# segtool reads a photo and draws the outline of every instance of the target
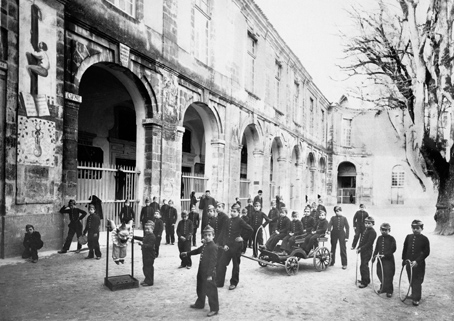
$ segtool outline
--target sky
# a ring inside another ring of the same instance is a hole
[[[346,93],[346,87],[354,85],[354,79],[346,80],[346,76],[336,65],[342,64],[343,51],[342,40],[340,36],[340,30],[346,34],[353,32],[351,20],[346,10],[353,6],[357,9],[359,1],[365,9],[374,8],[377,0],[273,0],[254,0],[285,42],[295,54],[312,77],[314,82],[330,102],[337,102],[342,95]]]

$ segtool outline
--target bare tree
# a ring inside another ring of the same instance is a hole
[[[394,0],[387,3],[380,1],[379,10],[373,14],[354,9],[350,13],[357,23],[359,35],[349,38],[345,52],[351,60],[348,65],[343,67],[352,76],[360,75],[366,78],[365,84],[370,88],[371,82],[376,91],[372,94],[365,94],[360,90],[360,98],[374,103],[385,110],[392,108],[401,108],[406,115],[402,130],[407,161],[413,173],[417,177],[424,189],[423,175],[430,176],[438,190],[437,209],[434,217],[437,223],[436,232],[443,235],[454,235],[454,178],[453,137],[454,133],[453,116],[454,88],[453,84],[454,44],[453,32],[454,24],[454,0]]]

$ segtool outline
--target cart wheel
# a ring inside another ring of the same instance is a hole
[[[377,255],[376,258],[376,263],[372,263],[371,266],[371,281],[373,289],[376,294],[380,294],[381,293],[383,288],[383,283],[379,280],[384,280],[384,273],[382,261],[379,255]],[[374,265],[376,265],[376,269],[377,275],[377,277],[379,272],[381,277],[382,278],[378,278],[378,282],[377,282],[375,277],[374,276]]]
[[[299,268],[298,258],[292,256],[288,258],[287,259],[285,262],[285,267],[286,271],[289,276],[294,275],[298,272]]]
[[[314,266],[317,271],[323,271],[327,269],[330,263],[330,252],[326,247],[317,248],[314,254],[313,262]]]
[[[401,270],[399,281],[399,297],[402,302],[404,302],[409,296],[410,291],[412,282],[412,268],[410,265],[410,261],[406,260],[404,265]],[[410,273],[408,274],[406,267],[408,266],[409,267]],[[406,271],[406,273],[403,272]]]
[[[267,259],[268,257],[263,255],[259,255],[258,259],[262,260],[267,261]],[[258,261],[259,266],[264,267],[268,266],[266,265],[268,264]]]

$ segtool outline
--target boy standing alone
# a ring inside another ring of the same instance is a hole
[[[357,251],[360,255],[361,261],[360,269],[361,279],[359,283],[359,288],[363,288],[367,287],[370,282],[370,277],[369,268],[368,264],[372,256],[373,248],[373,244],[376,238],[376,233],[373,227],[375,220],[371,217],[367,217],[364,222],[366,228],[361,238]]]
[[[342,269],[347,269],[347,260],[346,243],[349,237],[349,226],[346,217],[342,216],[342,209],[339,205],[334,207],[335,216],[331,217],[327,230],[327,234],[331,234],[331,248],[332,260],[329,266],[333,266],[335,262],[335,256],[336,252],[337,242],[339,242],[340,248],[340,253],[342,265]]]
[[[189,252],[185,252],[181,253],[182,257],[200,254],[200,260],[197,278],[197,301],[189,307],[196,309],[203,309],[205,305],[206,297],[208,297],[209,307],[210,305],[210,311],[206,316],[211,317],[218,314],[219,310],[218,293],[215,281],[218,246],[213,243],[214,235],[214,229],[208,225],[203,230],[204,244],[200,247]]]
[[[422,294],[422,284],[424,280],[425,272],[425,259],[430,255],[430,244],[428,239],[422,232],[424,225],[420,220],[414,220],[411,225],[413,233],[406,236],[402,254],[402,266],[405,265],[407,260],[411,263],[406,266],[408,276],[410,273],[410,268],[412,268],[412,282],[411,286],[412,290],[412,303],[414,306],[418,306],[420,302]]]

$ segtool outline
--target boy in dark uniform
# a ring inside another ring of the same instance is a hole
[[[281,208],[280,212],[280,216],[277,222],[276,230],[275,230],[266,243],[265,248],[271,251],[273,251],[279,241],[284,239],[288,234],[291,226],[291,222],[289,218],[287,216],[287,209],[285,208]]]
[[[310,214],[311,209],[310,206],[306,206],[304,210],[304,215],[302,219],[301,220],[303,231],[302,235],[306,236],[311,234],[313,229],[316,228],[316,224],[315,220]]]
[[[250,222],[252,222],[252,216],[254,212],[254,207],[253,202],[251,198],[250,198],[247,200],[248,204],[245,208],[247,211],[247,215],[249,219]],[[252,247],[253,239],[254,238],[250,237],[247,244],[250,249]]]
[[[127,224],[131,221],[134,221],[135,219],[135,214],[133,209],[130,205],[130,203],[129,199],[126,199],[123,207],[119,215],[120,223],[123,224]]]
[[[277,221],[280,215],[279,216],[279,211],[276,206],[276,201],[272,200],[274,201],[271,201],[271,208],[268,214],[268,218],[270,219],[269,226],[269,235],[272,235],[273,233],[276,229]]]
[[[156,238],[153,232],[155,225],[153,221],[147,221],[144,226],[144,237],[134,236],[134,239],[139,240],[138,244],[142,247],[143,272],[145,277],[144,281],[140,283],[143,286],[152,286],[154,283],[154,261],[156,256],[155,253],[155,244]]]
[[[209,218],[208,223],[214,230],[214,238],[213,240],[215,244],[219,245],[219,242],[221,234],[226,223],[228,219],[228,217],[223,211],[223,203],[218,202],[218,205],[216,209],[211,205],[209,205],[208,210],[208,214]],[[217,258],[220,259],[220,257]]]
[[[365,206],[364,204],[360,204],[360,210],[357,211],[354,216],[353,221],[353,225],[355,233],[355,235],[352,244],[352,248],[351,248],[353,251],[356,247],[358,241],[364,232],[366,228],[365,225],[365,220],[369,215],[365,210]]]
[[[88,208],[89,212],[89,215],[86,222],[86,226],[83,232],[84,237],[88,233],[87,240],[88,238],[88,245],[89,251],[88,256],[84,259],[90,259],[94,258],[95,253],[97,260],[101,259],[101,254],[99,242],[100,221],[100,217],[96,214],[95,209],[95,205],[90,203]]]
[[[381,259],[381,265],[378,264],[376,269],[377,275],[382,284],[381,289],[381,293],[386,293],[387,297],[390,298],[393,292],[393,280],[395,273],[395,265],[394,254],[393,254],[396,250],[396,242],[394,238],[389,234],[391,229],[389,223],[384,223],[380,225],[381,236],[378,237],[373,255],[372,261],[373,263],[378,255]]]
[[[253,236],[252,234],[253,248],[253,256],[257,258],[257,252],[258,246],[263,244],[263,236],[262,229],[260,229],[260,225],[264,227],[268,224],[270,220],[266,214],[261,211],[261,207],[259,202],[254,203],[254,212],[253,212],[251,217],[250,224],[254,231]],[[263,223],[263,220],[265,220],[265,223]],[[257,244],[254,243],[257,242]]]
[[[156,211],[154,217],[153,221],[155,225],[154,224],[153,235],[154,233],[156,239],[155,242],[155,249],[156,259],[159,255],[159,251],[162,238],[162,234],[164,229],[164,224],[161,218],[161,215],[159,211]]]
[[[178,248],[180,253],[187,252],[191,251],[191,239],[193,230],[193,226],[192,221],[188,219],[188,215],[187,211],[182,211],[181,215],[181,219],[177,226]],[[180,268],[185,268],[190,269],[192,265],[191,257],[182,257],[180,255],[181,261]]]
[[[196,236],[197,230],[200,224],[199,214],[196,208],[196,207],[195,203],[191,208],[191,212],[189,214],[189,220],[191,220],[193,224],[192,239],[193,244],[191,245],[196,246]]]
[[[377,236],[373,226],[375,222],[373,218],[369,216],[365,220],[365,226],[366,228],[361,238],[357,251],[360,254],[361,262],[360,268],[361,280],[359,280],[359,288],[363,288],[367,287],[370,282],[370,275],[369,268],[368,264],[372,257],[373,247],[374,242]]]
[[[210,312],[206,315],[210,317],[218,314],[219,310],[218,293],[215,281],[218,248],[213,241],[214,237],[214,229],[208,225],[203,230],[204,244],[200,247],[189,252],[180,253],[182,257],[200,254],[200,260],[197,278],[197,301],[189,307],[196,309],[203,309],[205,305],[206,297],[208,297],[209,307],[210,305]]]
[[[238,204],[234,203],[231,209],[231,217],[227,220],[222,237],[224,238],[220,242],[224,247],[224,252],[220,261],[220,265],[217,269],[217,287],[222,287],[224,286],[226,270],[231,260],[232,261],[233,267],[230,282],[229,290],[233,290],[237,287],[239,280],[239,269],[241,254],[243,246],[243,239],[241,235],[251,235],[253,231],[252,227],[239,217],[239,210],[240,208]]]
[[[67,253],[70,247],[70,246],[75,233],[78,239],[82,234],[82,224],[81,222],[87,214],[87,212],[75,207],[76,203],[75,200],[71,199],[68,204],[68,207],[63,206],[60,210],[60,214],[69,214],[70,222],[68,226],[69,228],[67,237],[63,246],[62,250],[58,251],[59,254]],[[79,253],[82,247],[82,246],[78,241],[76,253]]]
[[[327,230],[327,234],[331,234],[331,252],[332,258],[330,265],[333,266],[335,262],[335,258],[337,242],[339,242],[340,248],[340,253],[342,265],[342,269],[347,269],[347,261],[346,242],[348,241],[349,233],[349,226],[346,217],[342,216],[342,208],[339,206],[335,206],[334,209],[336,216],[331,217]]]
[[[24,237],[23,244],[25,248],[22,255],[22,258],[26,259],[31,257],[32,261],[30,262],[35,263],[38,261],[38,250],[42,248],[44,243],[41,239],[41,236],[39,232],[34,230],[34,229],[33,225],[27,224],[25,230],[26,228],[26,233]]]
[[[311,234],[308,234],[305,238],[304,244],[303,247],[304,251],[309,255],[310,255],[313,248],[313,247],[317,245],[318,243],[317,238],[325,236],[325,233],[328,227],[328,222],[325,218],[325,212],[321,210],[319,218],[318,223],[315,229],[311,231]]]
[[[281,247],[284,253],[291,253],[292,251],[293,246],[295,243],[296,238],[301,235],[303,235],[303,227],[302,223],[299,219],[298,216],[298,212],[294,211],[292,213],[292,219],[288,235],[283,239]]]
[[[243,238],[243,244],[242,251],[243,255],[245,253],[248,246],[248,243],[251,238],[252,234],[251,235],[247,235],[245,234],[240,236]],[[244,207],[241,211],[241,217],[240,217],[245,223],[249,224],[250,222],[250,220],[247,214],[248,214],[246,209]]]
[[[150,205],[150,202],[148,198],[145,201],[145,205],[141,210],[140,217],[140,221],[142,225],[142,228],[144,228],[144,225],[150,220],[152,221],[154,218],[154,213],[155,213]]]
[[[411,263],[406,266],[408,276],[410,273],[410,266],[412,269],[412,282],[411,286],[412,292],[411,296],[413,305],[418,306],[420,302],[422,294],[422,284],[424,280],[425,272],[425,259],[430,255],[430,246],[429,239],[425,236],[421,234],[424,226],[420,220],[414,220],[411,225],[413,233],[406,236],[402,253],[402,266],[405,265],[407,260]]]

